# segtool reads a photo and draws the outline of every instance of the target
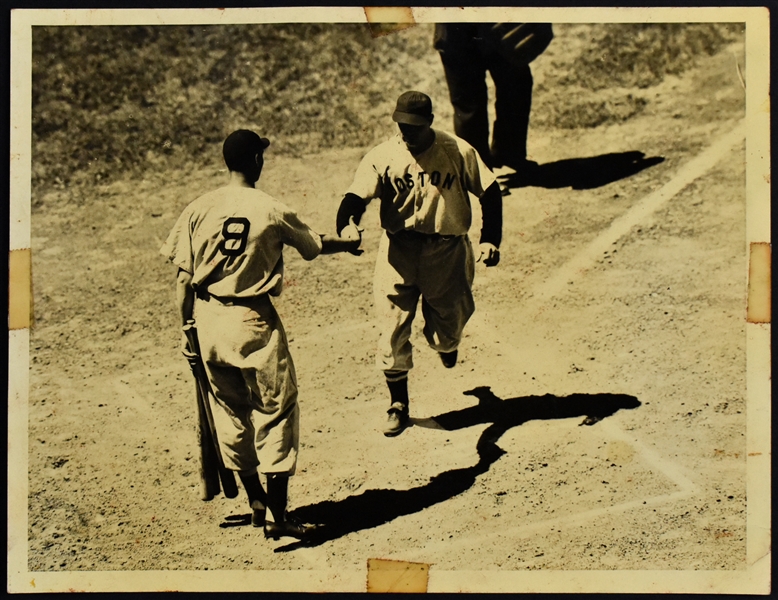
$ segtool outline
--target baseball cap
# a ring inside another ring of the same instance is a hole
[[[432,103],[430,98],[426,94],[416,91],[408,91],[399,96],[392,118],[395,122],[413,125],[422,125],[429,124],[429,120],[432,114]]]
[[[243,129],[232,132],[225,140],[223,146],[223,156],[228,167],[242,165],[249,156],[252,161],[255,154],[263,152],[270,144],[270,140],[261,137],[253,131]]]

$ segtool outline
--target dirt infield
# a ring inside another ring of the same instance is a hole
[[[478,267],[474,292],[478,309],[466,331],[457,367],[446,371],[415,329],[415,367],[410,376],[412,427],[392,440],[380,434],[389,400],[374,360],[376,333],[372,320],[372,273],[380,229],[375,205],[365,215],[364,255],[323,256],[309,263],[287,249],[285,291],[275,303],[288,333],[298,373],[302,419],[299,469],[290,482],[290,510],[301,519],[320,525],[321,536],[311,545],[267,541],[248,523],[245,499],[200,501],[195,436],[194,382],[178,349],[173,270],[156,252],[184,206],[204,191],[226,182],[224,170],[208,169],[50,191],[34,199],[32,230],[35,324],[32,330],[29,417],[29,571],[285,570],[342,572],[363,568],[368,557],[423,562],[440,571],[617,570],[743,570],[746,565],[745,141],[737,135],[688,183],[653,210],[640,212],[641,201],[671,185],[691,161],[743,124],[746,102],[734,63],[744,64],[744,45],[739,42],[652,88],[652,101],[627,121],[590,128],[531,127],[529,152],[543,167],[535,185],[515,186],[505,198],[502,261],[497,268]],[[300,157],[274,155],[271,146],[259,187],[295,208],[315,229],[332,232],[338,202],[366,148],[342,148]],[[628,219],[625,232],[581,264],[573,262],[619,218]],[[438,75],[429,80],[440,128],[449,129],[451,111]],[[538,73],[553,65],[553,54],[539,58]],[[542,286],[555,277],[562,283],[551,293]],[[509,185],[511,171],[498,171]]]

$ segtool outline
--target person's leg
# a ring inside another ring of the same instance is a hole
[[[286,514],[288,499],[288,490],[289,474],[283,473],[268,473],[267,478],[268,496],[268,508],[273,520],[266,521],[264,531],[265,537],[275,539],[286,536],[301,539],[305,538],[315,531],[315,527],[301,523],[296,519]]]
[[[254,448],[254,426],[251,419],[252,404],[250,398],[250,392],[236,363],[240,361],[240,357],[236,356],[232,346],[241,336],[240,317],[235,314],[234,308],[197,300],[195,310],[198,338],[204,366],[212,392],[209,397],[219,447],[224,465],[230,470],[249,472],[256,469],[258,462]]]
[[[456,362],[456,353],[462,337],[464,328],[475,309],[474,300],[471,292],[474,275],[474,260],[472,248],[466,235],[452,240],[441,241],[429,244],[420,265],[420,275],[422,294],[422,311],[425,323],[423,332],[430,346],[438,351],[445,366],[451,368]]]
[[[486,164],[491,167],[491,159],[489,143],[488,96],[486,81],[486,70],[477,51],[469,52],[453,52],[449,50],[440,53],[449,90],[450,99],[454,110],[454,128],[456,135],[462,138],[477,150]]]
[[[387,437],[393,437],[400,434],[408,426],[409,420],[408,371],[386,371],[384,372],[390,395],[390,407],[388,410],[388,420],[383,432]]]
[[[384,433],[389,436],[400,434],[408,424],[408,404],[407,382],[408,372],[413,367],[410,337],[420,295],[416,282],[421,244],[420,240],[391,239],[385,234],[380,243],[374,279],[374,303],[380,336],[377,349],[376,364],[384,373],[390,395],[389,417]]]
[[[251,418],[255,434],[254,445],[262,473],[282,473],[293,474],[296,469],[299,441],[299,413],[297,380],[292,357],[289,351],[287,337],[276,311],[269,299],[244,308],[244,328],[256,330],[253,345],[246,344],[240,350],[244,357],[241,367],[246,386],[251,390],[252,413]]]
[[[533,79],[529,65],[515,66],[498,54],[489,57],[488,68],[495,85],[495,119],[492,136],[491,153],[496,166],[505,165],[518,170],[526,160],[527,152],[527,139],[532,99]]]
[[[417,309],[420,293],[416,284],[417,266],[421,243],[415,240],[390,239],[385,233],[380,241],[376,263],[374,277],[374,307],[379,336],[376,358],[376,366],[383,371],[409,371],[413,366],[411,336],[412,324]]]
[[[261,483],[256,468],[248,471],[238,471],[239,477],[247,494],[249,503],[252,510],[252,525],[256,527],[264,527],[266,519],[266,510],[268,502],[267,495]]]
[[[251,418],[255,433],[254,444],[261,470],[267,477],[267,491],[264,506],[268,508],[269,515],[263,511],[261,524],[264,528],[265,536],[275,538],[288,535],[302,540],[313,528],[288,519],[286,515],[288,478],[296,469],[299,441],[299,411],[296,376],[285,333],[278,315],[269,299],[263,298],[243,308],[243,327],[247,330],[246,343],[239,349],[244,358],[240,369],[247,385],[250,389],[253,406]],[[260,525],[260,516],[255,509],[256,526]]]

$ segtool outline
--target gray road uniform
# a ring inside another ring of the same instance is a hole
[[[411,326],[421,296],[425,336],[430,346],[440,352],[451,352],[459,345],[465,325],[475,309],[471,290],[474,274],[473,250],[467,234],[472,222],[471,194],[480,198],[495,179],[478,154],[467,142],[446,132],[434,130],[435,140],[429,148],[415,157],[408,149],[399,134],[368,152],[361,162],[347,193],[369,202],[374,199],[380,199],[380,221],[385,233],[380,242],[374,281],[375,306],[380,332],[376,362],[389,378],[412,368]]]

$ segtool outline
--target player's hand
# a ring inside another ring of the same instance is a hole
[[[495,266],[499,263],[500,257],[500,252],[497,247],[490,243],[481,243],[479,246],[479,255],[476,262],[483,262],[484,265],[488,267]]]
[[[198,359],[198,355],[190,349],[189,341],[185,333],[182,332],[182,336],[180,346],[182,353],[187,360],[191,362],[192,361]]]
[[[359,247],[361,244],[363,228],[358,227],[354,221],[354,217],[350,217],[348,225],[341,231],[340,236],[343,239],[347,241],[354,242],[353,248],[348,250],[348,252],[356,256],[362,255],[363,251]]]

